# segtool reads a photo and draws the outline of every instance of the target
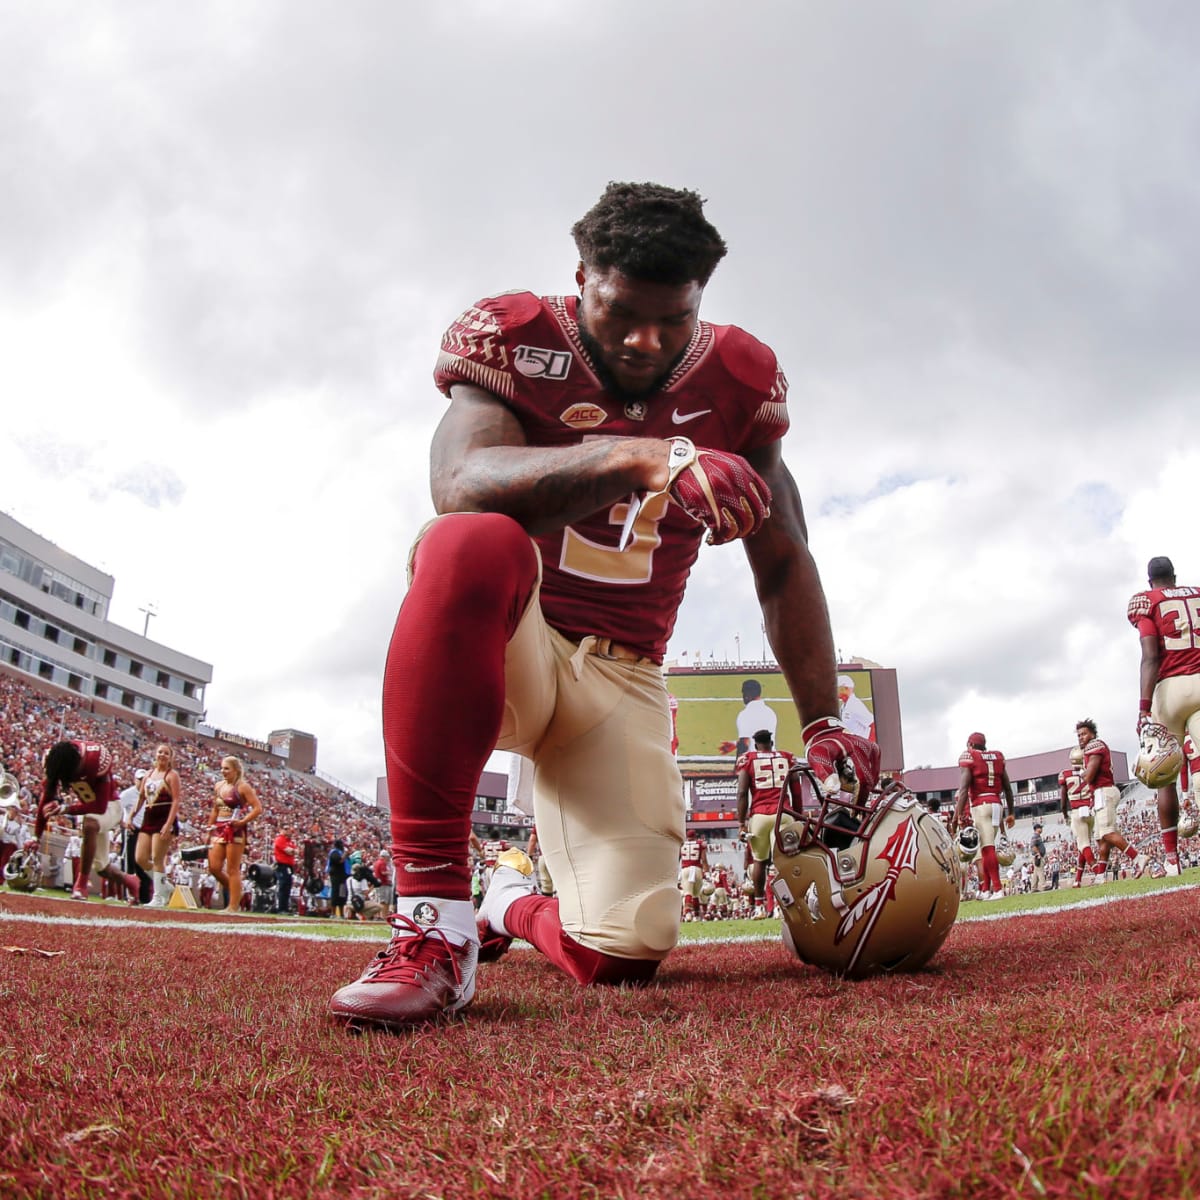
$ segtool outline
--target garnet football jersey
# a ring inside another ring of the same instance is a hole
[[[774,815],[778,810],[783,790],[795,758],[790,752],[778,750],[765,751],[748,751],[737,760],[736,772],[746,770],[750,777],[750,800],[748,815]]]
[[[71,815],[98,815],[104,813],[112,799],[116,797],[117,792],[110,774],[106,773],[102,775],[76,780],[66,785],[66,790],[73,794],[74,800],[64,804],[64,811]]]
[[[989,799],[999,795],[1002,791],[1006,760],[1002,752],[969,748],[960,755],[959,763],[960,767],[967,767],[971,772],[969,791],[972,803],[980,803],[985,797]]]
[[[1137,593],[1129,600],[1126,616],[1141,637],[1157,637],[1161,648],[1159,678],[1200,674],[1200,587],[1172,587],[1153,589]]]
[[[771,350],[740,328],[698,322],[692,340],[661,387],[647,397],[633,399],[607,390],[579,332],[576,297],[538,297],[526,291],[484,299],[461,315],[445,333],[435,372],[435,384],[448,396],[454,384],[470,384],[486,390],[504,403],[518,420],[530,446],[576,445],[591,437],[688,437],[698,446],[742,454],[780,439],[787,430],[786,381]],[[548,623],[576,641],[590,634],[611,638],[661,663],[705,528],[663,496],[642,507],[625,552],[616,548],[628,507],[623,500],[559,531],[534,537],[543,558],[542,608]]]
[[[1094,758],[1099,759],[1099,768],[1091,784],[1091,788],[1103,788],[1115,786],[1115,779],[1112,766],[1110,750],[1104,742],[1098,738],[1094,738],[1083,747],[1086,768],[1087,759]]]
[[[1059,772],[1058,781],[1060,786],[1066,789],[1069,806],[1073,808],[1086,806],[1089,802],[1082,794],[1082,772],[1075,768],[1067,768]]]

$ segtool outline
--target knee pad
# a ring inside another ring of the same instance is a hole
[[[675,946],[678,938],[680,919],[680,902],[679,891],[675,886],[664,884],[645,893],[636,904],[633,915],[633,928],[630,935],[634,942],[629,948],[630,953],[656,960],[661,959]]]

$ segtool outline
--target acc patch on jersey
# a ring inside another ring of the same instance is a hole
[[[542,378],[559,381],[566,378],[570,368],[571,356],[568,351],[554,350],[522,345],[515,349],[513,361],[515,367],[520,373],[529,378]]]
[[[575,429],[587,429],[594,428],[605,423],[609,419],[606,409],[594,404],[585,402],[578,402],[570,406],[560,414],[560,421],[569,427]]]

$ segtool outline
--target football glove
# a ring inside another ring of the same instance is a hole
[[[666,494],[687,513],[709,529],[707,540],[710,544],[719,544],[749,536],[758,530],[770,512],[771,493],[766,483],[742,457],[731,453],[698,448],[686,437],[669,438],[668,479],[665,487],[656,492],[631,494],[617,548],[622,552],[630,545],[635,523],[642,508],[653,497]]]
[[[770,512],[771,493],[767,485],[743,457],[732,453],[695,447],[688,438],[671,438],[670,474],[666,490],[674,501],[696,520],[708,528],[708,544],[721,544],[751,535],[759,529]]]
[[[35,812],[34,833],[35,839],[40,839],[45,832],[50,819],[60,813],[62,806],[56,801],[52,801],[39,803]]]
[[[880,749],[877,744],[847,731],[839,718],[823,717],[805,726],[802,732],[806,758],[826,795],[833,795],[842,790],[853,792],[856,798],[865,797],[878,784],[880,768]]]

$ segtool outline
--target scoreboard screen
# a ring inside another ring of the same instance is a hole
[[[672,703],[680,762],[713,763],[728,760],[730,771],[739,753],[752,747],[753,734],[764,728],[773,734],[775,747],[802,755],[801,724],[782,672],[773,664],[759,666],[668,668],[665,679]],[[838,668],[840,713],[849,730],[879,743],[884,772],[904,769],[896,673],[893,669],[850,666]]]

